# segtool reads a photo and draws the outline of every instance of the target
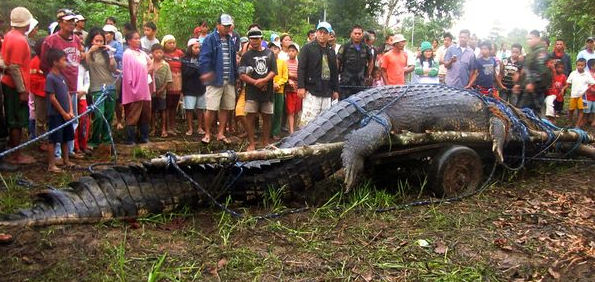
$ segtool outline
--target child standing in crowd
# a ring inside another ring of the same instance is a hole
[[[563,95],[562,90],[566,85],[566,81],[567,77],[564,73],[564,65],[562,61],[558,61],[551,67],[553,68],[552,73],[554,74],[552,78],[552,82],[551,86],[547,89],[546,94],[547,95],[545,99],[546,111],[545,115],[551,122],[555,124],[555,120],[557,116],[555,111],[554,102],[558,96]],[[553,64],[554,60],[548,60],[548,64]]]
[[[156,123],[159,116],[161,119],[161,137],[168,137],[167,129],[166,102],[166,96],[167,88],[172,82],[172,75],[170,67],[163,59],[164,55],[163,48],[160,44],[154,44],[151,48],[152,55],[154,62],[154,80],[155,86],[151,96],[152,104],[151,129],[157,137]]]
[[[171,35],[167,35],[162,39],[162,43],[164,54],[164,60],[169,64],[172,75],[172,83],[169,84],[167,88],[166,102],[167,124],[166,122],[167,129],[167,133],[174,136],[177,135],[176,126],[176,111],[180,101],[180,96],[182,92],[182,64],[181,60],[184,55],[184,52],[176,47],[176,39]]]
[[[200,51],[200,44],[198,38],[191,38],[188,42],[185,56],[182,59],[182,92],[184,96],[184,107],[186,111],[186,116],[188,125],[187,136],[191,136],[193,133],[193,120],[194,114],[196,111],[198,124],[197,127],[197,133],[200,135],[204,135],[203,125],[204,121],[204,111],[206,108],[206,104],[205,95],[206,87],[201,83],[198,68],[198,62]]]
[[[376,87],[383,86],[385,85],[383,80],[382,77],[382,73],[380,68],[378,67],[374,67],[372,75],[373,75],[372,87]]]
[[[505,88],[502,84],[499,78],[497,71],[497,64],[496,60],[492,57],[490,51],[491,43],[485,41],[480,44],[480,57],[476,59],[475,65],[475,69],[472,74],[467,88],[470,88],[470,86],[475,85],[479,92],[485,95],[496,96],[495,89],[494,87],[496,83],[500,88]]]
[[[595,127],[595,119],[592,118],[595,116],[595,83],[589,86],[586,92],[586,100],[587,100],[585,109],[583,111],[586,115],[582,125],[580,126],[584,126],[591,119],[591,126]],[[587,62],[587,68],[588,66],[590,76],[595,79],[595,59],[589,59]]]
[[[288,70],[288,82],[285,88],[286,97],[285,102],[286,107],[287,121],[289,132],[290,134],[294,133],[296,120],[301,110],[302,106],[302,99],[297,96],[298,76],[298,62],[297,57],[299,50],[295,43],[291,43],[288,47],[287,54],[289,59],[286,61]]]
[[[44,90],[46,81],[45,75],[41,68],[41,60],[40,56],[44,38],[37,39],[35,46],[35,55],[30,63],[30,91],[33,95],[34,112],[35,124],[35,132],[37,136],[42,135],[46,132],[47,116],[47,110],[46,95]],[[40,146],[40,150],[47,151],[47,143],[43,140]]]
[[[281,127],[285,102],[284,99],[285,84],[288,82],[288,67],[285,60],[279,57],[281,49],[279,43],[272,41],[274,42],[270,42],[268,46],[275,56],[276,57],[277,71],[278,71],[273,81],[274,99],[274,107],[273,120],[271,134],[274,141],[280,140]]]
[[[576,69],[568,76],[567,83],[571,85],[571,96],[569,106],[569,121],[571,125],[574,121],[574,111],[578,109],[578,118],[575,124],[578,128],[582,123],[583,117],[583,104],[582,97],[585,93],[589,85],[595,84],[595,79],[585,70],[586,66],[586,60],[583,58],[579,58],[576,63]],[[568,85],[566,85],[561,92],[564,93]]]
[[[430,43],[426,41],[421,43],[421,52],[418,57],[416,61],[414,70],[416,78],[415,80],[419,83],[425,84],[430,83],[439,83],[438,72],[439,65],[438,61],[434,57],[434,52]]]
[[[511,90],[518,81],[520,73],[522,69],[522,64],[519,59],[522,50],[522,46],[517,43],[512,45],[510,53],[510,57],[503,59],[500,71],[500,75],[504,89],[500,93],[500,99],[509,102],[515,106],[518,100],[518,95],[514,95]]]
[[[67,66],[66,53],[61,50],[52,48],[47,52],[46,59],[51,69],[46,78],[45,92],[48,100],[47,109],[49,125],[49,131],[54,130],[68,121],[74,118],[72,101],[68,92],[68,87],[61,73]],[[65,166],[70,166],[74,165],[69,159],[67,142],[74,140],[74,130],[72,126],[65,126],[65,127],[51,134],[49,138],[48,151],[47,155],[48,159],[48,172],[62,172],[62,170],[56,166],[56,160],[54,154],[54,149],[56,142],[61,144],[62,159]]]

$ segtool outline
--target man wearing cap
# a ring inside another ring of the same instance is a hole
[[[206,99],[205,128],[206,134],[202,140],[203,144],[211,142],[211,125],[214,119],[215,112],[218,112],[218,117],[219,123],[217,135],[217,139],[229,144],[228,140],[224,134],[225,127],[229,116],[229,111],[234,110],[235,106],[235,85],[237,77],[237,70],[236,51],[233,47],[233,42],[231,41],[230,30],[233,20],[229,14],[221,14],[218,20],[217,27],[215,31],[211,33],[204,39],[200,53],[199,64],[199,70],[201,74],[201,79],[207,87],[206,92]]]
[[[83,16],[79,14],[76,19],[76,25],[75,27],[74,34],[80,36],[82,41],[84,42],[88,34],[88,32],[84,30],[86,22],[86,18]]]
[[[103,28],[104,33],[105,31],[105,37],[106,41],[105,45],[109,45],[114,55],[114,59],[116,60],[118,70],[122,70],[122,61],[124,49],[122,43],[115,39],[118,32],[116,26],[107,24]]]
[[[341,99],[344,99],[360,91],[364,90],[364,86],[367,79],[371,78],[371,73],[374,65],[372,49],[367,45],[362,42],[363,36],[363,28],[358,25],[354,25],[350,35],[351,39],[348,43],[344,44],[340,47],[337,55],[338,61],[338,67],[340,75],[341,95],[342,95]]]
[[[586,48],[578,53],[577,58],[577,60],[583,58],[588,62],[591,59],[595,59],[595,53],[594,49],[595,45],[595,38],[593,37],[588,37],[585,42],[586,42]],[[587,64],[587,66],[585,69],[588,73],[589,72],[589,68]]]
[[[405,85],[405,75],[413,71],[414,66],[409,64],[408,56],[405,50],[406,39],[400,34],[396,34],[398,35],[393,36],[393,48],[382,57],[382,66],[381,64],[382,75],[385,85]]]
[[[47,61],[44,59],[48,51],[53,48],[62,50],[66,53],[67,63],[67,67],[62,70],[62,74],[65,78],[72,101],[74,116],[78,115],[77,104],[77,85],[79,70],[79,66],[84,57],[83,48],[80,38],[73,34],[76,24],[77,15],[70,10],[64,9],[59,9],[57,16],[57,20],[60,28],[57,33],[52,34],[45,39],[42,46],[41,57],[42,58],[41,67],[42,71],[47,74],[50,68]],[[68,145],[70,153],[75,158],[79,158],[82,156],[74,155],[74,142],[70,141]],[[72,125],[76,129],[77,122]],[[56,146],[57,152],[61,146]]]
[[[297,93],[299,97],[303,99],[303,108],[300,123],[300,128],[306,125],[310,122],[322,111],[330,108],[332,100],[339,99],[338,69],[337,68],[335,51],[328,45],[329,34],[332,30],[331,25],[327,22],[320,22],[317,26],[316,36],[315,40],[304,45],[299,55],[298,76],[298,88]]]
[[[1,54],[6,67],[4,75],[1,80],[3,97],[3,112],[5,113],[6,121],[4,119],[4,115],[0,115],[0,124],[2,125],[0,129],[0,152],[5,150],[6,137],[10,136],[9,141],[11,147],[15,147],[21,144],[22,129],[28,127],[28,98],[30,79],[30,71],[29,67],[31,59],[29,46],[25,33],[28,29],[33,18],[30,12],[24,7],[17,7],[12,10],[10,16],[11,25],[12,29],[5,36],[2,45]],[[32,157],[24,155],[18,151],[9,156],[8,161],[14,164],[30,164],[36,162]],[[0,159],[0,170],[7,167]]]
[[[475,59],[476,57],[474,52],[468,44],[470,34],[469,30],[464,29],[460,31],[458,39],[460,43],[450,46],[447,50],[443,60],[444,66],[447,70],[445,80],[446,85],[458,88],[463,88],[467,87],[470,88],[469,84],[470,76],[475,67]]]
[[[32,19],[28,29],[25,33],[27,37],[28,43],[30,48],[31,58],[35,57],[37,55],[35,51],[35,38],[37,34],[39,27],[39,23],[36,19]]]
[[[247,150],[251,151],[255,150],[255,146],[254,127],[256,117],[259,112],[263,120],[263,125],[261,138],[262,146],[268,146],[271,127],[271,116],[273,113],[273,98],[274,100],[273,79],[277,72],[277,66],[275,57],[271,50],[261,46],[263,34],[259,28],[254,28],[248,31],[249,45],[249,49],[242,57],[240,61],[240,79],[246,83],[246,96],[245,111],[247,115],[246,129],[249,142]],[[246,71],[251,68],[253,71]]]

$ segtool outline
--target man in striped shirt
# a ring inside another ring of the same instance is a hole
[[[237,77],[237,71],[236,52],[231,39],[231,27],[233,23],[232,17],[226,14],[221,14],[218,20],[217,29],[205,38],[200,52],[199,65],[199,70],[201,74],[201,79],[207,87],[205,96],[206,100],[205,127],[206,134],[202,140],[203,144],[211,142],[211,125],[214,118],[215,112],[218,112],[218,119],[219,123],[217,136],[217,140],[229,144],[230,142],[224,134],[225,127],[230,113],[235,107],[235,85]]]

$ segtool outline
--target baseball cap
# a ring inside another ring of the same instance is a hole
[[[61,9],[59,10],[58,11],[57,16],[56,16],[58,20],[63,20],[68,21],[73,19],[77,19],[77,15],[69,9]]]
[[[241,43],[245,43],[249,41],[250,40],[246,37],[241,37],[240,40]]]
[[[402,34],[396,34],[395,36],[394,34],[393,41],[393,45],[400,42],[406,41],[406,40]]]
[[[86,18],[80,14],[76,15],[77,22],[78,21],[86,21]]]
[[[263,36],[263,34],[261,30],[257,28],[253,28],[249,30],[247,34],[248,38],[253,39],[261,39]]]
[[[299,53],[299,45],[297,43],[291,42],[288,47],[289,48],[294,47]]]
[[[106,25],[103,27],[103,31],[108,32],[117,33],[117,28],[115,26],[111,25]]]
[[[277,48],[281,48],[280,44],[274,41],[270,41],[268,45],[269,48],[273,47],[271,46],[276,46]]]
[[[279,35],[275,33],[273,33],[272,35],[271,33],[270,40],[271,41],[275,41],[278,37],[279,39]]]
[[[331,32],[333,32],[332,28],[330,24],[331,23],[325,22],[319,22],[316,29],[318,30],[321,29],[326,29],[326,31],[330,33]]]
[[[586,40],[586,42],[591,41],[595,42],[595,37],[588,37]]]
[[[227,26],[232,25],[234,23],[232,17],[230,15],[226,14],[221,14],[218,20],[218,23],[222,25]]]
[[[192,38],[188,40],[187,45],[188,47],[192,46],[197,43],[200,43],[198,39],[196,38]]]
[[[25,27],[30,24],[33,18],[33,17],[29,10],[23,7],[15,7],[11,12],[10,16],[11,26],[14,27]]]

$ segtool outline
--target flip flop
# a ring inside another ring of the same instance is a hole
[[[201,141],[203,144],[209,144],[210,142],[210,137],[206,137],[206,136],[202,138]]]
[[[220,141],[227,145],[231,144],[231,141],[225,137],[221,138],[217,138],[217,141]]]
[[[54,168],[48,168],[47,171],[53,173],[60,173],[65,172],[60,168],[56,167]]]
[[[167,138],[169,135],[168,134],[164,132],[164,133],[161,134],[162,139],[163,138]]]
[[[188,131],[184,134],[187,136],[192,136],[193,134],[193,132],[192,131]]]

